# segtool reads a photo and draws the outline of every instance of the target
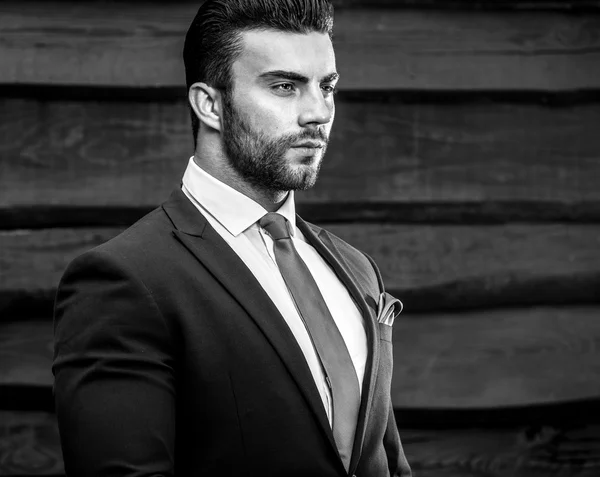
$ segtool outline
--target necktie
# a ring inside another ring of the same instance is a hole
[[[323,366],[333,399],[333,433],[338,450],[347,470],[349,467],[360,402],[359,382],[352,361],[345,343],[314,279],[308,268],[298,253],[292,241],[283,216],[276,213],[267,213],[258,223],[266,230],[274,241],[274,253],[277,264],[299,312]]]

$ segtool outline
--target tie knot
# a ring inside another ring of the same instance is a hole
[[[271,212],[263,216],[259,221],[259,225],[265,229],[274,240],[277,240],[287,238],[291,238],[286,224],[287,219],[280,214]]]

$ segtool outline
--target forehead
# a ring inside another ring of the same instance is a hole
[[[306,34],[294,33],[271,30],[259,30],[242,32],[242,49],[241,53],[232,66],[234,77],[239,80],[245,78],[251,79],[269,71],[288,71],[298,73],[311,78],[321,78],[336,71],[334,50],[329,36],[323,33],[313,32]]]

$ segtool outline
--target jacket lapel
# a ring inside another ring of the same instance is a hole
[[[163,208],[175,226],[174,235],[210,272],[245,310],[260,328],[280,357],[301,391],[336,453],[337,449],[325,410],[321,398],[303,354],[292,332],[274,304],[250,270],[189,200],[180,189],[174,191],[168,201],[163,204]]]
[[[332,267],[338,277],[347,288],[361,312],[364,320],[369,352],[367,358],[362,390],[362,397],[359,413],[352,456],[349,471],[353,473],[358,463],[364,439],[375,388],[376,373],[379,363],[379,342],[376,329],[376,318],[372,309],[368,305],[359,287],[359,282],[346,261],[335,245],[323,230],[317,235],[298,215],[296,217],[298,227],[310,243]]]

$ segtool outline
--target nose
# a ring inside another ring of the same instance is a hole
[[[318,84],[315,88],[310,88],[305,95],[303,95],[299,117],[299,125],[303,127],[313,125],[317,126],[329,123],[332,120],[334,112],[334,102],[332,96],[326,97]]]

